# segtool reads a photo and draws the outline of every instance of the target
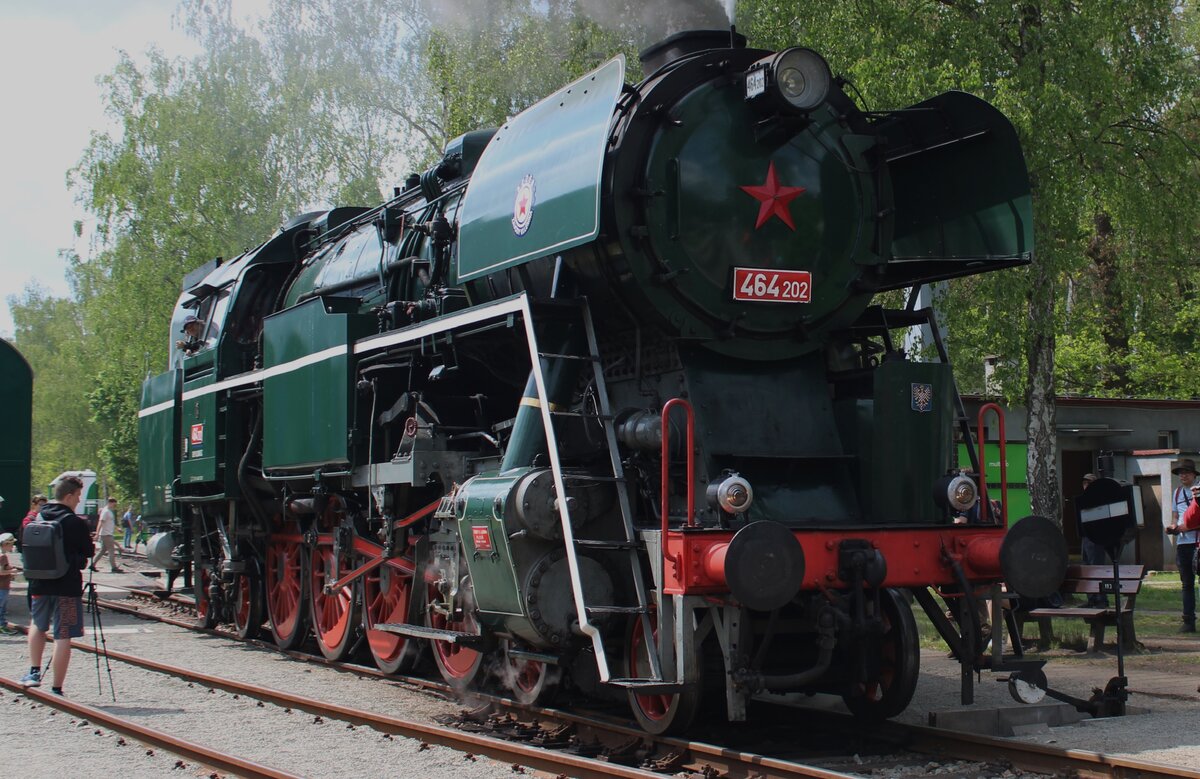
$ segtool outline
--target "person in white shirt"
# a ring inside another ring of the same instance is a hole
[[[109,497],[105,507],[100,513],[99,520],[93,541],[97,543],[99,548],[88,569],[97,572],[96,563],[100,561],[106,552],[108,553],[112,572],[117,573],[123,570],[117,565],[116,556],[115,531],[116,527],[116,498]]]
[[[1197,473],[1194,459],[1183,458],[1171,472],[1178,475],[1182,485],[1173,491],[1172,508],[1172,523],[1165,531],[1176,538],[1176,560],[1182,587],[1183,624],[1179,632],[1196,633],[1196,580],[1195,555],[1200,531],[1185,529],[1182,518],[1192,500],[1192,488],[1196,481]]]

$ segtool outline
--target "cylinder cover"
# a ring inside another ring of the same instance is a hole
[[[529,618],[540,635],[553,646],[564,646],[572,635],[578,622],[578,613],[575,605],[568,561],[562,549],[546,553],[531,567],[522,584],[522,599],[527,605]],[[610,575],[601,563],[594,559],[581,555],[578,558],[582,586],[587,602],[593,604],[613,604],[614,590]]]

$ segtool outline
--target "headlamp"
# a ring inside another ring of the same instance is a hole
[[[826,61],[813,50],[801,47],[793,47],[769,56],[755,63],[745,74],[745,99],[779,111],[794,113],[807,113],[820,106],[827,98],[832,82],[832,73]]]
[[[753,488],[747,480],[735,473],[726,473],[722,478],[709,484],[706,491],[709,502],[713,507],[730,514],[741,514],[748,510],[753,501]]]
[[[951,508],[960,511],[966,511],[975,505],[978,495],[977,487],[972,479],[962,474],[951,479],[947,487],[946,498]]]
[[[964,513],[976,505],[978,498],[978,488],[974,479],[967,475],[954,471],[939,478],[933,484],[932,497],[937,505],[956,514]]]

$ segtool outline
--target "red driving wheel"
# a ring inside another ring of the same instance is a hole
[[[637,693],[631,689],[629,693],[630,705],[638,722],[646,731],[654,734],[677,733],[687,728],[695,718],[700,706],[701,685],[697,683],[678,693]],[[630,678],[648,678],[652,676],[649,654],[650,643],[645,640],[644,620],[637,616],[631,621],[627,643],[627,661]],[[657,614],[651,613],[648,618],[654,639],[658,638]]]
[[[343,660],[350,654],[357,625],[356,614],[356,594],[353,584],[348,584],[326,594],[325,589],[327,583],[333,583],[338,575],[347,572],[337,567],[332,544],[319,542],[312,550],[309,559],[309,593],[313,628],[319,648],[328,660]]]
[[[240,573],[235,580],[233,603],[233,612],[234,623],[237,635],[243,639],[256,637],[263,621],[262,597],[259,580],[256,573]]]
[[[283,649],[294,649],[304,641],[306,630],[306,617],[304,605],[303,558],[298,528],[285,529],[280,534],[272,537],[268,542],[266,550],[266,603],[272,636],[276,645]]]
[[[471,686],[482,669],[483,653],[458,643],[441,640],[431,640],[435,661],[444,679],[455,688],[462,689]],[[434,629],[474,634],[478,632],[477,622],[469,606],[464,606],[461,591],[457,600],[459,611],[454,615],[448,615],[432,608],[427,609],[427,625]],[[429,603],[435,603],[443,599],[436,584],[430,583],[428,590]]]
[[[419,643],[396,633],[373,629],[376,624],[407,623],[409,619],[413,589],[412,561],[403,558],[403,562],[386,562],[362,576],[363,612],[363,622],[369,650],[378,668],[385,673],[398,673],[412,668],[419,655]],[[366,556],[359,556],[359,564],[367,562]]]

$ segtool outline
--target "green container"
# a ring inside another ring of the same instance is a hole
[[[11,531],[17,529],[27,509],[31,490],[32,394],[33,373],[27,361],[9,342],[0,339],[0,401],[6,413],[4,431],[0,439],[0,494],[4,499],[0,512],[0,529]]]
[[[870,466],[862,476],[870,510],[867,522],[891,524],[927,523],[939,517],[949,519],[946,512],[934,503],[933,487],[936,480],[947,473],[953,464],[952,438],[954,385],[951,366],[946,364],[891,361],[882,363],[874,374],[874,418]]]
[[[373,317],[356,313],[360,302],[355,298],[318,297],[264,319],[264,368],[269,372],[264,384],[264,439],[263,464],[266,469],[316,468],[325,465],[346,466],[351,460],[349,431],[353,428],[352,389],[353,374],[352,343],[373,332],[376,324]]]

